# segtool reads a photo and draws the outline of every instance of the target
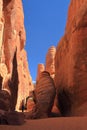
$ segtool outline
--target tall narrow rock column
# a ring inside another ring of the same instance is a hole
[[[5,21],[4,36],[4,47],[5,45],[4,49],[5,57],[5,62],[7,66],[9,74],[10,73],[12,73],[12,62],[14,55],[14,53],[17,47],[17,51],[19,50],[21,51],[24,47],[26,37],[25,35],[24,22],[24,18],[23,11],[22,2],[21,0],[17,1],[18,0],[12,0],[8,1],[4,0],[3,5],[4,17]],[[19,45],[19,49],[18,47]]]
[[[46,64],[45,62],[46,69],[45,70],[49,72],[52,78],[54,79],[55,73],[55,57],[56,51],[56,47],[52,46],[51,46],[48,51],[46,55]]]
[[[37,84],[40,78],[40,76],[43,71],[45,71],[45,67],[44,64],[38,64],[37,73],[37,74],[36,80]]]

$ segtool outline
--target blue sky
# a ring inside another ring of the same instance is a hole
[[[27,52],[29,67],[30,73],[32,77],[33,80],[36,80],[37,68],[38,63],[45,63],[45,60],[46,54],[50,46],[55,45],[53,46],[57,46],[58,43],[61,37],[63,36],[65,28],[67,17],[68,5],[69,7],[70,0],[22,0],[23,2],[25,22],[26,36],[26,44],[25,48]]]

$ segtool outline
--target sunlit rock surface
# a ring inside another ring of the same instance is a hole
[[[44,71],[45,71],[45,65],[43,64],[38,64],[37,73],[36,82],[38,82],[40,78],[41,73]]]
[[[32,79],[29,72],[28,68],[27,57],[25,49],[24,49],[26,37],[25,33],[24,22],[24,18],[22,1],[20,0],[0,0],[0,74],[3,78],[2,83],[2,87],[0,86],[2,89],[6,89],[11,93],[13,106],[12,105],[12,110],[14,110],[16,105],[16,108],[18,111],[19,107],[20,101],[28,96],[29,96],[29,91],[33,89]],[[1,79],[0,81],[1,83]]]
[[[55,46],[51,46],[48,50],[48,51],[46,55],[46,59],[45,68],[46,66],[45,70],[50,73],[51,77],[54,78],[55,74],[55,61],[56,47]]]
[[[57,47],[56,59],[55,64],[55,82],[57,90],[57,94],[59,99],[59,106],[60,106],[64,109],[61,109],[61,111],[64,110],[64,115],[87,115],[87,0],[71,0],[70,6],[69,7],[67,23],[65,32],[64,36],[61,39]],[[68,101],[68,105],[67,103]],[[65,105],[65,109],[64,107]]]

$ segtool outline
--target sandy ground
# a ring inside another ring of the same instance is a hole
[[[4,125],[0,125],[0,130],[87,130],[87,117],[69,117],[67,118],[51,118],[47,119],[33,120],[26,120],[26,123],[20,126],[12,126]]]

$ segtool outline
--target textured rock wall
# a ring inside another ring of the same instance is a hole
[[[3,78],[2,84],[2,89],[7,89],[11,94],[11,96],[13,92],[14,93],[14,97],[12,97],[15,101],[14,105],[12,109],[15,109],[15,105],[16,105],[16,109],[19,109],[19,105],[22,99],[23,99],[28,96],[29,96],[29,91],[33,89],[32,79],[29,72],[28,67],[26,51],[24,49],[26,37],[25,33],[24,22],[24,18],[22,2],[21,0],[1,0],[0,3],[0,74],[1,74]],[[17,70],[17,73],[14,73],[14,69]],[[12,89],[9,89],[11,85]],[[14,85],[15,82],[17,86]],[[15,56],[15,52],[16,52],[16,56]],[[16,64],[15,62],[17,62],[17,66]],[[2,68],[4,68],[3,70],[2,72]],[[14,59],[16,57],[15,61]],[[13,64],[14,62],[14,66]],[[18,73],[18,77],[17,75]],[[15,91],[16,89],[16,93]]]
[[[34,92],[35,100],[35,105],[30,114],[28,118],[36,119],[39,118],[39,119],[42,118],[46,118],[51,114],[51,110],[53,105],[55,96],[55,91],[56,93],[54,82],[49,73],[45,71],[43,71],[40,75],[40,77],[38,83],[37,82],[36,87]]]
[[[24,18],[22,4],[21,0],[17,1],[18,0],[7,0],[9,1],[4,0],[3,3],[3,8],[4,22],[5,20],[4,27],[4,39],[3,39],[5,58],[5,62],[7,66],[9,74],[10,73],[12,73],[12,63],[11,65],[14,55],[15,50],[17,47],[18,52],[22,50],[24,46],[26,37],[25,36],[24,22]],[[21,19],[18,19],[19,18]]]
[[[1,62],[2,49],[3,36],[4,23],[3,18],[3,1],[1,0],[0,3],[0,60]]]
[[[30,96],[29,95],[29,92],[34,90],[34,87],[32,82],[32,78],[29,72],[28,68],[27,55],[25,50],[23,49],[20,54],[20,60],[18,62],[18,67],[19,81],[19,85],[18,94],[19,92],[20,96],[18,96],[18,103],[17,101],[18,107],[20,105],[20,101],[26,97]]]
[[[87,0],[71,0],[71,2],[69,7],[68,18],[65,33],[61,40],[60,41],[57,47],[56,59],[55,64],[55,82],[57,89],[57,93],[59,100],[60,98],[59,102],[62,101],[59,105],[62,106],[66,106],[65,111],[66,112],[62,114],[69,115],[87,115]],[[71,104],[67,104],[67,102],[71,102]],[[64,98],[62,97],[64,96],[66,98]],[[64,99],[65,99],[65,101],[63,100]],[[62,96],[60,95],[64,95]],[[69,96],[66,96],[67,95]]]

